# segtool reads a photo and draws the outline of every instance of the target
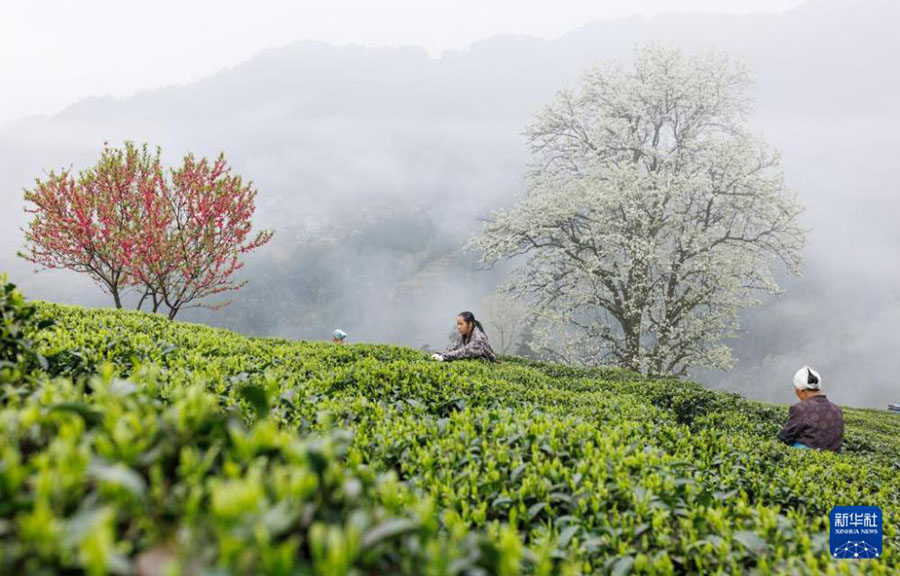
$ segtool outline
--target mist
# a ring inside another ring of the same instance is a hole
[[[550,41],[524,36],[495,36],[435,58],[423,48],[369,48],[302,41],[267,50],[204,79],[129,96],[85,99],[54,115],[21,119],[0,127],[0,198],[3,204],[0,265],[30,298],[92,306],[110,306],[112,300],[86,278],[67,271],[40,271],[16,257],[26,221],[21,192],[46,170],[93,165],[106,142],[138,141],[161,146],[165,161],[175,163],[187,152],[209,156],[224,151],[235,170],[258,187],[256,227],[275,230],[273,242],[247,257],[240,276],[250,281],[223,310],[187,309],[177,319],[226,327],[250,335],[325,340],[337,326],[349,332],[351,342],[382,342],[443,349],[457,312],[469,309],[479,316],[484,298],[506,279],[506,267],[482,271],[476,256],[462,247],[492,210],[509,205],[522,193],[528,156],[521,133],[535,111],[564,86],[574,86],[582,69],[598,62],[631,59],[635,45],[650,42],[724,51],[743,60],[756,80],[753,127],[782,152],[787,181],[807,208],[802,221],[810,230],[803,277],[782,279],[783,293],[743,313],[741,336],[730,343],[739,362],[732,371],[693,373],[703,384],[774,402],[792,401],[792,374],[805,363],[820,371],[827,396],[843,405],[880,407],[900,400],[897,323],[900,319],[900,268],[897,264],[900,230],[893,222],[900,206],[893,160],[900,148],[900,114],[894,102],[900,89],[894,58],[900,51],[900,7],[885,0],[811,0],[782,14],[677,14],[622,18],[589,23]]]

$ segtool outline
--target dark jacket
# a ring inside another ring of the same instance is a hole
[[[778,439],[790,445],[798,442],[810,448],[830,450],[839,452],[842,446],[844,426],[842,411],[838,406],[830,402],[825,395],[815,395],[791,406],[788,419],[783,428],[778,435]]]
[[[458,336],[456,342],[445,352],[441,354],[444,360],[448,361],[475,358],[482,358],[494,362],[496,358],[495,354],[491,347],[486,335],[483,331],[475,327],[470,335],[468,339]]]

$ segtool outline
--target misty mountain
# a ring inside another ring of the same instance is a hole
[[[461,253],[462,244],[492,209],[512,203],[521,190],[528,157],[521,133],[535,111],[564,86],[574,86],[582,69],[600,61],[631,59],[635,45],[651,42],[723,50],[743,60],[756,79],[754,128],[782,152],[787,178],[807,207],[804,221],[811,230],[804,277],[784,279],[785,293],[744,314],[744,334],[733,343],[740,364],[731,373],[697,373],[706,384],[773,401],[790,401],[792,372],[806,363],[820,371],[830,397],[847,404],[881,406],[900,389],[891,379],[900,369],[894,325],[900,318],[900,269],[896,264],[900,233],[893,221],[900,208],[893,167],[898,145],[900,77],[893,73],[900,38],[884,32],[900,26],[900,6],[886,0],[812,0],[782,15],[724,15],[678,14],[594,22],[552,41],[516,36],[498,36],[434,59],[418,48],[376,49],[302,42],[265,51],[247,61],[190,84],[143,92],[125,99],[93,97],[52,116],[28,118],[0,127],[0,198],[4,207],[0,264],[30,297],[89,305],[109,305],[109,299],[84,278],[64,270],[30,274],[31,266],[14,257],[22,242],[22,190],[46,169],[92,165],[106,141],[116,144],[127,139],[161,145],[165,159],[174,163],[187,151],[210,156],[224,149],[234,168],[259,187],[257,225],[277,231],[272,243],[249,257],[243,275],[251,281],[223,311],[192,310],[180,318],[228,327],[250,334],[323,339],[338,325],[354,339],[443,347],[455,313],[467,308],[479,313],[482,298],[503,280],[504,270],[478,271],[474,255]]]

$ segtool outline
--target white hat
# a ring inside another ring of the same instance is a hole
[[[794,386],[799,390],[819,390],[821,386],[821,378],[818,372],[807,366],[804,366],[795,373],[793,380]]]

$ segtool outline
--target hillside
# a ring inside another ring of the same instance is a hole
[[[251,281],[226,313],[186,310],[185,318],[254,335],[317,339],[337,325],[354,326],[354,338],[414,346],[443,344],[447,319],[493,292],[502,275],[473,274],[468,260],[443,265],[493,208],[509,205],[522,190],[528,151],[521,133],[536,111],[562,87],[574,85],[581,69],[599,62],[632,58],[634,46],[647,42],[672,43],[690,50],[714,47],[744,60],[756,80],[753,127],[783,153],[787,180],[807,208],[805,222],[811,230],[804,277],[784,282],[785,294],[746,314],[740,339],[733,343],[739,364],[729,373],[696,374],[705,383],[769,401],[790,401],[782,379],[804,362],[817,367],[833,386],[834,398],[846,404],[883,408],[897,387],[889,375],[900,373],[895,326],[900,322],[900,275],[891,265],[900,243],[894,218],[900,208],[892,167],[900,142],[900,120],[894,100],[900,89],[900,76],[889,73],[900,50],[900,4],[886,0],[811,0],[782,15],[664,14],[594,22],[551,40],[510,36],[493,37],[434,59],[421,49],[341,47],[305,41],[270,49],[207,78],[118,98],[99,97],[75,104],[56,115],[24,119],[0,127],[0,201],[6,209],[0,231],[0,269],[11,271],[30,296],[81,305],[109,305],[106,297],[85,278],[65,270],[31,275],[31,266],[14,255],[22,246],[22,191],[47,169],[92,165],[106,140],[116,145],[126,138],[160,145],[168,162],[189,151],[208,156],[224,150],[237,171],[257,184],[259,209],[253,225],[277,231],[271,245],[249,257],[243,277]],[[364,222],[363,212],[379,215],[379,222]],[[365,235],[365,244],[350,237],[354,230]]]
[[[793,450],[773,440],[787,407],[758,403],[681,381],[647,381],[626,372],[530,363],[509,359],[495,367],[476,362],[434,363],[413,349],[374,345],[346,345],[255,338],[135,312],[85,309],[38,302],[33,319],[19,312],[45,367],[19,354],[18,367],[31,373],[25,378],[4,362],[0,417],[4,431],[0,438],[0,573],[160,573],[167,562],[182,564],[184,574],[413,574],[744,573],[837,573],[841,570],[888,574],[900,568],[900,462],[896,455],[900,417],[878,411],[847,409],[847,448],[841,455]],[[884,512],[885,554],[881,560],[841,562],[829,558],[826,513],[836,504],[880,505]],[[17,303],[7,297],[3,308],[7,327],[15,325]],[[5,359],[10,345],[19,328],[4,331]],[[36,332],[41,318],[56,324]]]

